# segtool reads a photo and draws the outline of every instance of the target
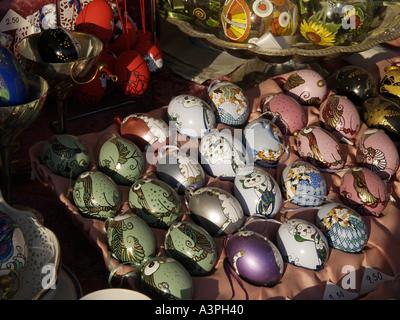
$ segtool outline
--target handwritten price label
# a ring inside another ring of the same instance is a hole
[[[328,281],[325,290],[323,297],[323,300],[352,300],[358,297],[358,294],[354,292],[350,292],[343,289],[330,281]]]
[[[3,18],[1,22],[0,23],[0,31],[3,32],[25,27],[29,27],[31,24],[24,18],[14,11],[14,10],[10,9]]]
[[[360,294],[361,295],[365,294],[372,291],[377,288],[380,284],[386,281],[391,280],[394,278],[392,277],[387,275],[377,270],[367,266],[364,273],[362,280]]]

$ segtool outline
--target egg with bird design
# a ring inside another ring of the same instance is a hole
[[[383,211],[386,207],[389,201],[389,197],[387,187],[385,183],[378,174],[375,173],[369,169],[364,167],[354,167],[346,171],[341,180],[340,187],[340,194],[339,192],[340,199],[343,203],[362,215],[367,215],[380,216]]]
[[[167,255],[173,258],[184,266],[191,276],[203,276],[212,271],[217,261],[217,248],[213,239],[209,233],[203,228],[194,223],[186,221],[178,222],[173,222],[168,230],[164,240],[164,245]]]

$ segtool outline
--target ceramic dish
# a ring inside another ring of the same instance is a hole
[[[57,238],[53,232],[42,225],[36,216],[31,211],[19,210],[14,208],[7,204],[0,192],[0,210],[9,215],[20,227],[24,235],[28,250],[28,258],[24,269],[20,274],[20,285],[19,289],[14,295],[13,300],[49,300],[53,298],[56,291],[58,276],[61,265],[61,255],[60,246]],[[18,286],[16,278],[13,284],[13,289]]]

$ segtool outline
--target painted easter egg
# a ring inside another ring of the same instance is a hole
[[[399,167],[400,162],[399,153],[395,144],[386,133],[374,128],[375,129],[369,129],[365,131],[358,141],[356,159],[358,165],[363,166],[378,174],[383,179],[389,179],[394,176]]]
[[[109,218],[105,221],[104,230],[107,235],[107,241],[108,247],[112,254],[112,256],[122,263],[129,262],[133,265],[140,266],[146,259],[154,257],[156,252],[156,242],[155,237],[150,227],[140,218],[134,214],[130,213],[124,213],[115,217]]]
[[[385,183],[378,174],[365,167],[354,167],[346,171],[341,180],[340,187],[340,191],[339,195],[342,202],[362,215],[370,215],[379,216],[383,211],[389,202],[389,198],[386,184]]]
[[[98,171],[87,171],[78,176],[73,189],[73,197],[74,203],[80,213],[84,218],[104,220],[110,217],[114,217],[118,212],[121,207],[122,203],[121,193],[116,184],[110,177],[103,173]]]
[[[325,197],[327,194],[327,185],[324,177],[316,167],[307,162],[301,161],[294,161],[294,162],[286,166],[282,172],[280,185],[281,187],[283,197],[288,200],[290,199],[291,203],[301,206],[319,206],[325,201]]]
[[[322,124],[322,127],[335,136],[338,141],[347,143],[354,144],[356,136],[361,127],[361,122],[358,110],[357,109],[350,99],[339,95],[332,95],[321,103],[320,110],[319,119]]]
[[[329,131],[317,126],[310,126],[302,129],[299,133],[296,140],[299,156],[304,160],[314,165],[322,171],[326,171],[342,169],[346,163],[344,154],[340,143]]]
[[[236,232],[244,224],[244,216],[243,211],[237,199],[228,192],[220,188],[214,187],[204,187],[194,191],[188,187],[186,190],[186,198],[187,206],[191,216],[196,223],[202,227],[213,237],[225,236],[225,235]]]
[[[329,254],[329,245],[323,233],[313,224],[305,220],[293,218],[286,221],[279,227],[277,237],[277,246],[282,255],[284,261],[296,266],[318,271],[322,269],[328,260]]]
[[[328,94],[329,90],[326,83],[325,79],[317,72],[313,70],[306,69],[302,69],[293,72],[287,79],[284,85],[284,93],[290,96],[296,100],[300,105],[315,106],[319,106],[321,102],[325,100]]]
[[[164,245],[167,255],[173,258],[184,266],[191,276],[202,276],[207,274],[212,271],[217,261],[217,249],[214,241],[210,234],[203,228],[194,223],[185,221],[181,222],[174,221],[169,228],[164,241]]]
[[[216,128],[216,118],[213,110],[204,100],[192,95],[187,95],[183,94],[172,98],[168,106],[167,110],[170,127],[179,133],[192,138],[199,139],[212,130]]]
[[[181,202],[179,197],[175,190],[166,183],[158,179],[146,176],[135,181],[132,185],[129,191],[129,206],[133,212],[141,218],[151,227],[167,230],[173,221],[177,220],[181,214]]]
[[[90,158],[89,151],[85,143],[79,138],[72,135],[64,134],[58,134],[53,136],[47,141],[44,144],[41,151],[41,163],[43,164],[53,172],[58,175],[75,180],[77,177],[88,169],[90,162]]]
[[[270,174],[261,168],[254,167],[252,171],[244,175],[239,175],[235,177],[234,184],[234,195],[241,205],[243,211],[246,216],[262,216],[268,218],[272,218],[279,212],[282,201],[282,195],[278,184]]]
[[[232,83],[225,81],[217,81],[212,83],[208,89],[209,103],[212,108],[216,109],[216,122],[224,124],[234,127],[240,126],[244,124],[248,118],[250,111],[248,100],[243,89]]]
[[[273,286],[279,282],[283,275],[284,269],[283,259],[277,247],[267,238],[253,231],[238,231],[237,233],[227,236],[226,253],[230,265],[236,273],[236,274],[249,283],[260,286]]]
[[[113,137],[102,145],[99,152],[98,159],[98,169],[109,176],[119,185],[130,185],[144,172],[144,158],[140,149],[130,140],[120,137]]]
[[[190,300],[193,298],[194,288],[192,280],[187,270],[178,262],[172,258],[168,257],[160,256],[148,260],[142,269],[141,276],[141,286],[145,295],[149,297],[153,300]]]
[[[339,203],[329,203],[322,206],[318,211],[316,219],[316,225],[322,232],[326,238],[330,247],[346,252],[352,253],[359,252],[365,247],[368,239],[368,230],[361,216],[354,210]]]
[[[186,186],[195,190],[205,186],[205,174],[203,168],[196,159],[181,152],[174,151],[164,154],[158,161],[156,171],[158,178],[167,183],[179,194],[184,194]]]

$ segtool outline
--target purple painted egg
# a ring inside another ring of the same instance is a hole
[[[325,100],[328,94],[329,90],[326,83],[325,79],[317,72],[313,70],[306,69],[302,69],[292,73],[288,78],[284,85],[284,92],[288,95],[294,98],[298,103],[302,105],[313,106],[318,106],[321,102]]]
[[[269,240],[265,237],[253,231],[240,231],[232,235],[227,236],[226,253],[230,265],[239,276],[246,281],[252,284],[260,286],[272,286],[278,283],[283,275],[284,267],[283,259],[277,247]]]
[[[362,215],[370,215],[379,216],[383,211],[388,203],[388,193],[386,184],[377,174],[365,167],[357,167],[347,170],[342,178],[340,186],[340,191],[339,195],[342,202]]]
[[[321,122],[323,128],[330,132],[339,140],[353,145],[357,134],[360,130],[361,124],[359,113],[353,102],[344,96],[336,95],[332,95],[321,103],[320,110],[319,119]]]
[[[342,150],[341,145],[337,139],[333,135],[323,128],[316,126],[310,126],[302,129],[299,133],[296,141],[299,155],[303,160],[312,164],[321,170],[326,170],[324,171],[342,169],[345,164],[345,157]]]
[[[386,133],[375,128],[366,130],[358,141],[356,159],[358,165],[365,167],[378,174],[383,179],[387,179],[393,176],[399,167],[399,153],[394,143]]]
[[[299,131],[306,126],[307,122],[307,118],[304,110],[302,106],[292,97],[288,95],[284,94],[278,94],[273,96],[269,99],[266,99],[261,107],[265,118],[272,120],[275,115],[279,115],[275,122],[275,123],[284,135],[293,135],[295,131]]]

